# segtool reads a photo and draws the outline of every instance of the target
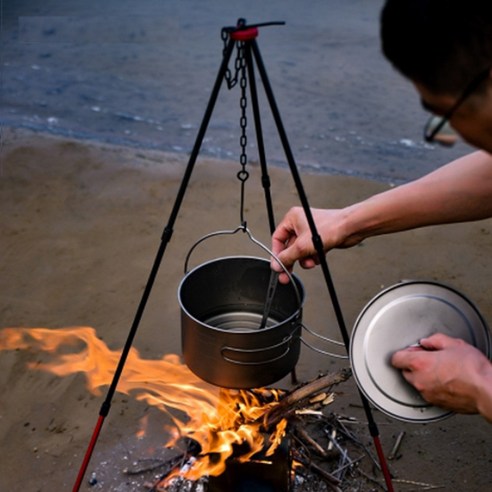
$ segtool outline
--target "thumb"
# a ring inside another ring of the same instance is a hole
[[[283,271],[282,265],[290,271],[291,271],[297,259],[299,258],[297,249],[294,242],[292,245],[287,246],[281,251],[277,254],[278,262],[276,259],[272,259],[272,268],[279,272]]]

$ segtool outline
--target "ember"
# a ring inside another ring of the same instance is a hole
[[[136,349],[131,349],[118,390],[167,413],[175,427],[166,430],[171,437],[162,445],[170,449],[181,450],[180,454],[154,468],[166,471],[153,476],[155,480],[148,485],[151,490],[188,490],[175,487],[187,483],[207,483],[210,491],[230,490],[231,476],[270,477],[273,464],[278,472],[275,485],[265,480],[267,490],[290,490],[293,483],[299,490],[310,490],[300,487],[304,482],[302,477],[315,476],[324,483],[328,490],[337,490],[345,474],[353,470],[358,460],[352,460],[341,446],[340,438],[358,443],[339,419],[324,414],[322,409],[333,401],[333,395],[327,392],[330,387],[347,379],[350,375],[349,371],[323,376],[289,393],[278,389],[226,390],[212,386],[198,378],[182,363],[177,355],[166,355],[159,360],[143,360]],[[52,361],[33,364],[29,367],[63,376],[79,372],[84,373],[89,391],[99,395],[101,387],[109,384],[121,352],[111,350],[98,338],[94,329],[88,326],[61,329],[31,328],[7,328],[0,331],[0,350],[35,350],[49,353]],[[335,462],[335,473],[328,472],[315,462],[320,458]],[[310,431],[309,424],[321,425],[321,430]],[[145,434],[144,422],[137,433]]]

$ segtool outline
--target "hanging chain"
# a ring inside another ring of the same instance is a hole
[[[226,71],[225,78],[227,83],[228,89],[232,89],[239,82],[241,92],[240,99],[240,128],[241,132],[239,141],[240,147],[240,157],[239,161],[242,169],[236,174],[241,184],[240,201],[240,220],[242,225],[246,227],[246,222],[244,218],[245,188],[245,184],[249,177],[249,173],[246,169],[248,160],[247,155],[247,118],[246,114],[247,106],[247,86],[246,61],[244,51],[245,49],[243,41],[237,41],[237,53],[234,65],[234,76],[228,67]],[[229,37],[229,33],[223,29],[221,36],[224,43],[224,54],[226,49]]]
[[[247,161],[247,118],[246,114],[247,104],[247,87],[246,66],[244,54],[244,43],[241,43],[240,51],[241,55],[237,57],[241,59],[240,78],[240,87],[241,91],[240,102],[240,108],[241,112],[240,121],[240,125],[241,133],[239,142],[241,150],[240,157],[240,164],[242,168],[237,174],[237,177],[241,183],[241,191],[240,216],[241,224],[246,225],[246,221],[244,219],[245,185],[246,182],[249,177],[249,173],[246,169]]]
[[[244,57],[243,56],[243,50],[244,42],[237,42],[237,53],[236,58],[234,64],[234,76],[229,67],[226,69],[225,78],[227,85],[228,89],[232,89],[236,85],[238,81],[238,77],[242,67]],[[221,37],[223,41],[223,56],[225,56],[226,51],[229,38],[229,33],[225,30],[221,30]]]

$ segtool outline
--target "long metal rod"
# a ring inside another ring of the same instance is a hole
[[[187,188],[200,149],[223,81],[234,46],[235,41],[231,39],[227,45],[219,71],[194,145],[173,207],[167,224],[164,229],[161,240],[149,277],[123,349],[116,369],[105,399],[101,407],[98,419],[73,488],[73,492],[79,491],[104,421],[110,410],[112,400],[129,353],[159,269],[165,251],[173,233],[173,228]]]
[[[328,265],[321,238],[317,230],[308,201],[283,124],[269,80],[256,41],[252,39],[251,44],[252,50],[272,113],[289,166],[312,236],[312,240],[318,256],[340,330],[347,352],[349,351],[350,343],[350,339]],[[373,438],[381,467],[385,480],[389,492],[393,492],[393,487],[389,471],[379,438],[379,431],[375,421],[367,398],[359,391],[361,399],[368,423],[370,433]]]

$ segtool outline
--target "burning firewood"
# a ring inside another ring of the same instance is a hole
[[[298,465],[303,466],[319,476],[326,484],[329,490],[340,490],[338,486],[342,481],[314,463],[306,449],[311,449],[319,456],[327,460],[335,458],[340,455],[339,450],[324,448],[311,436],[305,427],[306,419],[319,417],[323,415],[323,408],[333,401],[333,397],[329,392],[333,386],[346,381],[351,375],[350,369],[343,369],[336,373],[323,375],[289,393],[276,390],[261,389],[247,391],[259,405],[264,407],[264,411],[258,411],[246,416],[241,417],[246,420],[250,419],[248,425],[259,425],[259,431],[263,433],[265,442],[262,458],[258,460],[258,453],[253,454],[250,458],[244,459],[240,452],[228,458],[229,466],[231,461],[269,461],[275,453],[275,447],[270,444],[270,451],[266,450],[271,442],[279,438],[272,439],[272,435],[278,431],[278,427],[284,429],[281,434],[289,440],[297,443],[297,447],[305,450],[295,452],[289,451],[289,462],[294,458]],[[169,479],[170,476],[179,477],[180,473],[176,469],[182,467],[185,461],[185,468],[192,466],[195,458],[202,459],[206,456],[202,453],[198,456],[186,449],[180,457],[189,457],[190,463],[183,459],[177,462],[175,458],[167,463],[162,463],[166,470],[157,481],[149,485],[149,489],[155,491],[169,491],[177,485]],[[239,428],[244,422],[236,422]],[[175,470],[171,470],[173,462]],[[244,447],[236,445],[237,449]],[[245,393],[244,389],[238,393]],[[251,420],[251,415],[256,416]],[[233,394],[238,392],[232,390]]]
[[[307,403],[314,396],[335,385],[346,381],[351,375],[350,369],[343,369],[335,373],[330,373],[320,377],[298,388],[281,399],[278,405],[273,407],[264,417],[264,424],[266,429],[270,429],[284,418],[289,418],[299,408]],[[326,399],[326,393],[323,393],[323,399]]]
[[[352,459],[344,445],[354,444],[372,459],[369,453],[348,430],[340,418],[328,413],[327,409],[333,398],[332,387],[345,381],[350,377],[350,370],[345,369],[333,374],[326,374],[290,392],[276,389],[226,390],[208,384],[193,374],[175,354],[168,354],[157,360],[142,359],[135,349],[129,353],[126,369],[117,390],[166,413],[173,421],[168,441],[163,441],[163,447],[173,451],[172,457],[159,463],[155,461],[136,460],[136,465],[126,469],[126,474],[132,474],[132,481],[138,474],[159,473],[147,487],[155,491],[166,490],[170,492],[230,490],[241,490],[227,485],[219,489],[220,478],[228,477],[228,469],[235,466],[233,475],[242,473],[248,481],[256,472],[266,478],[276,475],[283,477],[283,485],[293,483],[292,487],[269,486],[271,491],[320,492],[340,488],[346,476],[353,474],[361,458]],[[4,329],[0,334],[0,350],[32,349],[51,353],[51,360],[36,364],[35,368],[61,376],[82,372],[86,376],[88,389],[95,393],[103,386],[110,384],[114,370],[120,355],[118,351],[110,350],[91,327],[75,327],[63,329],[28,328]],[[276,465],[278,473],[271,472]]]

